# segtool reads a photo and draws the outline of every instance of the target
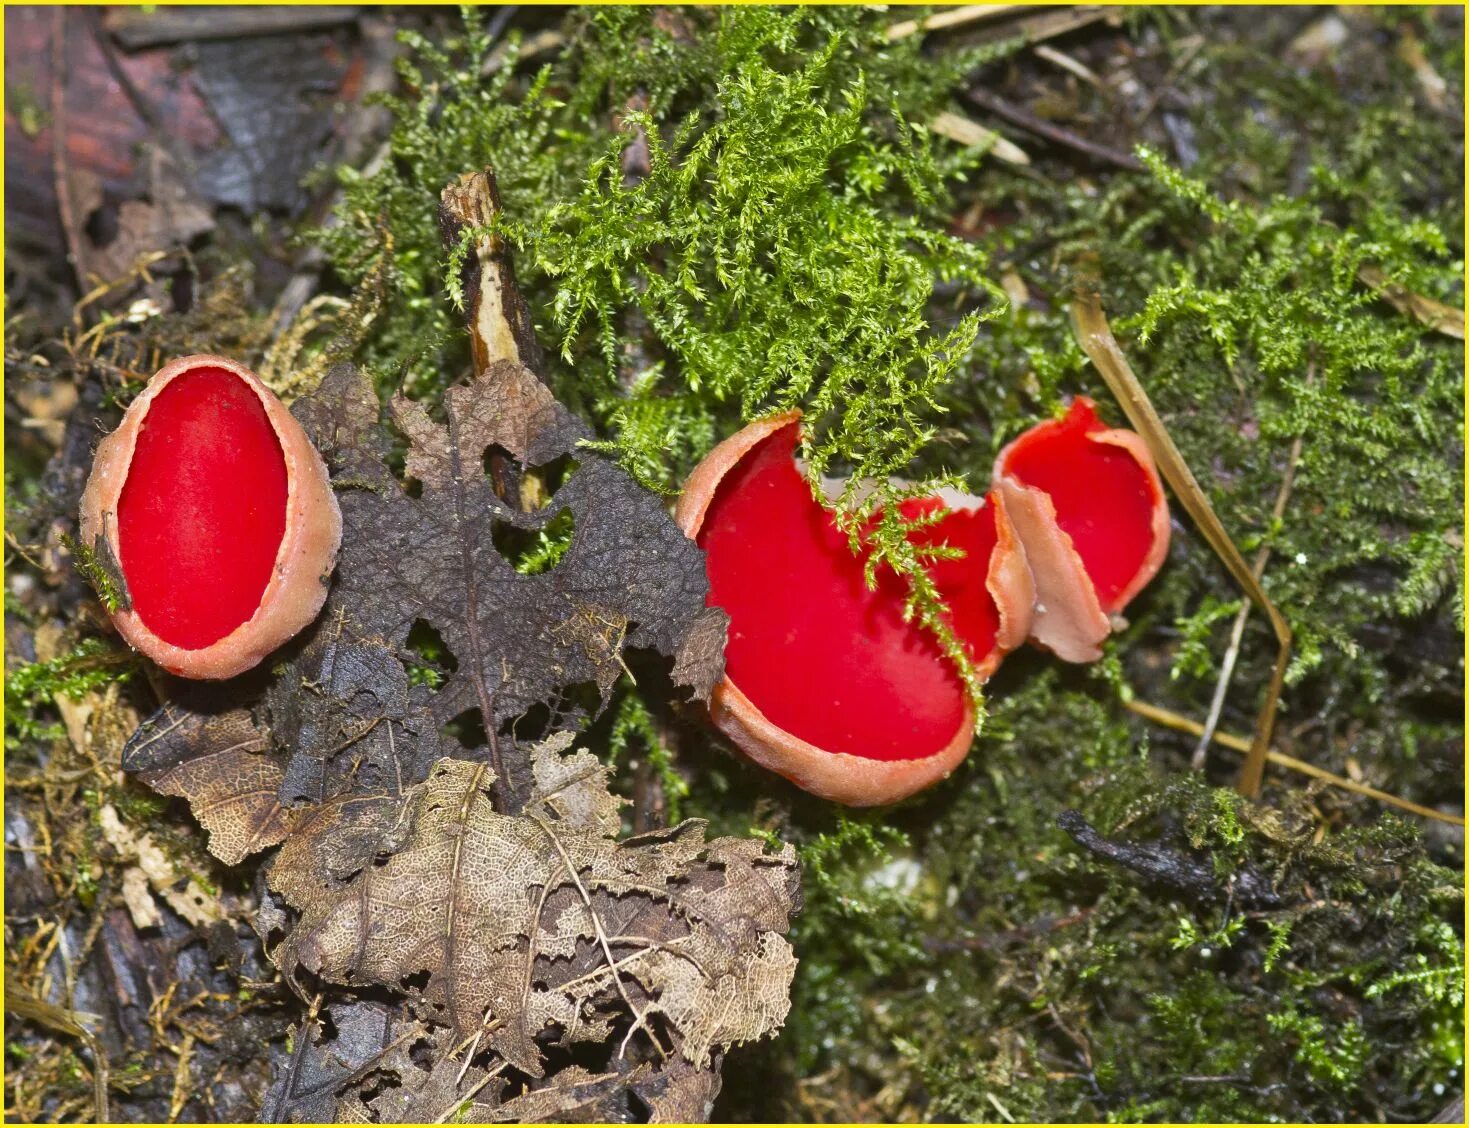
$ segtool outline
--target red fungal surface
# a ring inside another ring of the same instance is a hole
[[[120,561],[134,612],[161,640],[184,649],[202,649],[220,640],[253,616],[269,583],[285,530],[289,479],[281,444],[258,395],[242,378],[220,367],[200,367],[174,379],[153,399],[140,432],[117,507],[117,537]]]
[[[1098,418],[1092,400],[1077,396],[1064,418],[1036,425],[1015,442],[1002,457],[1002,472],[1024,485],[1045,491],[1054,505],[1057,526],[1069,536],[1094,587],[1103,612],[1117,611],[1125,600],[1120,598],[1148,561],[1155,542],[1154,513],[1162,500],[1154,477],[1128,448],[1088,437],[1108,429]]]
[[[999,609],[988,585],[989,564],[998,540],[994,504],[988,501],[983,507],[972,509],[953,509],[937,524],[918,530],[908,538],[918,545],[943,546],[964,550],[964,557],[931,559],[924,563],[947,607],[950,626],[968,647],[972,658],[978,662],[994,650],[1000,625]],[[910,519],[942,509],[945,504],[936,497],[904,501],[899,510]]]
[[[793,459],[800,424],[792,422],[759,442],[723,478],[703,517],[696,541],[706,550],[711,604],[724,608],[731,618],[726,655],[726,675],[772,723],[818,748],[883,761],[922,759],[949,745],[966,717],[966,700],[961,681],[930,636],[916,624],[902,621],[904,590],[900,579],[889,572],[874,593],[864,586],[862,558],[855,557],[828,512],[815,499]]]

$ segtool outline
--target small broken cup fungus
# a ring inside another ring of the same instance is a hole
[[[244,366],[219,356],[199,355],[176,359],[158,372],[126,412],[119,428],[100,442],[81,504],[81,541],[120,577],[124,598],[112,619],[128,643],[171,673],[191,678],[223,679],[250,669],[312,621],[321,609],[341,537],[341,515],[323,461],[298,422],[270,390]]]
[[[994,467],[994,485],[1022,543],[1035,582],[1037,599],[1031,631],[1032,639],[1066,661],[1096,661],[1119,613],[1157,572],[1167,554],[1170,532],[1169,515],[1161,482],[1143,438],[1134,432],[1105,428],[1089,398],[1077,396],[1064,417],[1033,426],[1002,450]]]
[[[710,586],[708,601],[730,614],[725,677],[714,690],[710,711],[715,724],[749,757],[818,796],[859,807],[897,801],[943,778],[962,760],[971,743],[974,717],[962,678],[928,631],[903,617],[907,583],[889,569],[879,570],[876,591],[864,583],[864,565],[795,462],[800,413],[792,412],[750,425],[715,448],[691,475],[675,513],[681,528],[705,550]],[[963,498],[943,521],[915,530],[914,541],[964,548],[965,558],[935,561],[931,571],[948,606],[951,624],[985,677],[1027,636],[1034,589],[1003,510],[978,499]],[[938,506],[938,498],[906,502],[911,517]]]

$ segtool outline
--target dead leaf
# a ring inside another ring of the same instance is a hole
[[[786,1018],[795,958],[784,936],[798,901],[794,850],[731,838],[707,842],[699,821],[618,842],[621,802],[608,792],[606,767],[590,751],[572,749],[572,733],[605,708],[631,647],[671,658],[674,680],[704,698],[722,675],[726,616],[707,607],[703,553],[679,531],[660,500],[581,444],[592,432],[556,400],[527,364],[539,359],[503,244],[479,244],[471,267],[481,331],[499,334],[474,377],[445,394],[442,413],[399,395],[389,404],[390,430],[373,386],[350,366],[339,366],[291,407],[327,462],[343,513],[344,537],[324,613],[265,668],[218,688],[224,697],[177,699],[138,730],[127,764],[157,788],[189,799],[219,855],[234,862],[271,843],[281,844],[264,875],[255,927],[298,994],[308,976],[329,998],[305,1018],[262,1111],[271,1118],[373,1120],[632,1119],[646,1110],[707,1116],[726,1047],[773,1033]],[[570,515],[571,541],[552,565],[524,569],[512,547]],[[577,1064],[545,1055],[550,1046],[579,1046]],[[514,1068],[518,1085],[508,1100],[502,1072]],[[470,184],[490,201],[491,179]]]
[[[145,257],[187,244],[214,228],[213,212],[199,199],[172,157],[160,146],[145,143],[143,160],[147,199],[128,199],[117,206],[114,236],[100,244],[82,231],[83,273],[95,282],[108,283],[124,277]],[[89,170],[81,169],[71,174],[71,187],[77,199],[77,215],[85,217],[106,207],[101,179]]]
[[[485,764],[448,759],[436,763],[428,780],[401,799],[343,799],[335,813],[296,830],[271,869],[268,880],[302,916],[271,957],[292,980],[305,970],[330,983],[382,985],[427,1000],[462,1039],[488,1029],[483,1043],[532,1078],[543,1075],[544,1061],[537,1037],[554,1024],[566,1042],[606,1040],[614,1025],[621,1030],[620,1058],[636,1037],[662,1057],[674,1051],[696,1066],[707,1066],[714,1050],[770,1034],[784,1022],[795,958],[783,936],[795,904],[795,851],[767,854],[758,840],[705,839],[701,822],[617,842],[605,770],[586,752],[565,752],[565,739],[544,744],[533,755],[538,786],[518,816],[499,814],[490,801],[492,773]]]
[[[684,1061],[673,1063],[635,1086],[634,1090],[649,1108],[649,1124],[708,1122],[712,1115],[714,1103],[721,1089],[721,1076],[718,1068],[698,1069]]]
[[[290,825],[279,796],[284,771],[281,762],[270,751],[269,735],[245,709],[237,708],[218,713],[191,711],[169,702],[142,723],[123,749],[123,767],[161,793],[186,799],[201,825],[210,833],[209,850],[228,865],[237,864],[249,855],[282,841]]]
[[[433,760],[466,751],[438,743],[439,729],[467,713],[481,719],[489,745],[480,752],[494,769],[509,810],[529,785],[502,747],[515,746],[509,726],[539,703],[552,707],[551,731],[586,717],[566,691],[589,682],[603,707],[622,671],[625,648],[653,649],[680,660],[675,673],[705,695],[722,672],[721,630],[704,607],[707,584],[700,550],[677,529],[659,501],[612,464],[578,447],[591,434],[525,367],[505,361],[446,394],[446,421],[436,422],[422,405],[400,396],[392,404],[393,418],[410,441],[405,466],[412,485],[401,484],[385,465],[387,441],[378,425],[376,399],[365,379],[346,367],[335,370],[293,409],[324,453],[340,491],[345,533],[332,594],[314,637],[267,695],[276,742],[293,750],[283,797],[317,803],[344,790],[396,790],[420,781]],[[542,508],[527,514],[501,501],[485,471],[486,457],[499,453],[522,472],[570,457],[578,465]],[[535,533],[569,509],[574,527],[570,547],[550,571],[525,576],[494,546],[498,530]],[[436,631],[453,663],[437,690],[407,684],[408,636],[418,622]]]
[[[400,1007],[374,1001],[330,1004],[317,1016],[308,1016],[293,1030],[294,1040],[289,1054],[276,1062],[276,1074],[262,1102],[260,1116],[266,1122],[322,1123],[335,1119],[339,1093],[377,1067],[393,1050],[429,1032]]]

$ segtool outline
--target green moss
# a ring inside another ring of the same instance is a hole
[[[665,815],[669,825],[676,824],[684,815],[684,803],[690,793],[689,782],[678,772],[673,749],[659,728],[648,706],[629,684],[616,709],[607,744],[606,758],[611,765],[633,767],[632,758],[639,753],[645,756],[662,789]]]
[[[118,571],[100,559],[94,548],[83,544],[69,536],[63,536],[63,543],[71,554],[77,571],[91,584],[109,613],[115,613],[127,604],[127,594]]]
[[[16,750],[31,742],[47,742],[65,736],[60,723],[51,719],[53,706],[58,695],[78,700],[82,694],[125,681],[136,671],[136,658],[106,640],[94,637],[85,639],[66,653],[47,661],[9,664],[5,680],[6,750]]]

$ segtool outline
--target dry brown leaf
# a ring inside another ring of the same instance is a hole
[[[283,841],[289,828],[288,814],[281,805],[279,794],[284,772],[281,761],[270,753],[269,734],[253,720],[249,710],[237,708],[218,713],[192,711],[169,702],[141,724],[124,749],[123,766],[158,792],[187,799],[199,823],[210,833],[209,850],[228,865],[237,864],[249,855]]]
[[[380,984],[429,1001],[461,1038],[486,1029],[485,1044],[532,1078],[543,1074],[543,1054],[535,1039],[553,1024],[567,1041],[606,1039],[614,1026],[622,1030],[621,1054],[635,1038],[664,1057],[673,1049],[698,1067],[708,1064],[713,1050],[773,1033],[784,1020],[795,959],[782,935],[794,910],[795,851],[766,854],[758,841],[721,839],[706,843],[700,822],[618,843],[615,802],[606,791],[606,770],[588,752],[566,752],[564,736],[534,750],[536,787],[519,817],[497,813],[490,800],[492,776],[487,765],[445,758],[407,796],[347,799],[296,830],[270,870],[269,881],[302,916],[271,957],[294,980],[303,969],[331,983]]]

